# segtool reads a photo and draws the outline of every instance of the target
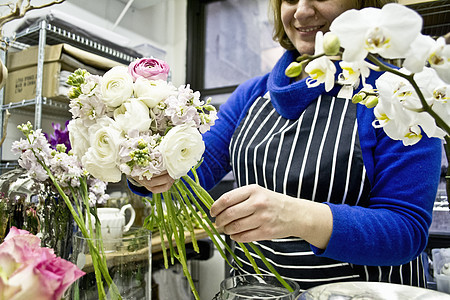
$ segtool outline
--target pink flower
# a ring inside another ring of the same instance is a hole
[[[136,60],[129,65],[128,69],[129,73],[133,78],[134,82],[137,78],[141,77],[145,78],[149,80],[156,80],[160,79],[163,80],[167,80],[168,75],[169,71],[169,65],[165,61],[154,58],[142,58]]]
[[[48,248],[40,247],[40,239],[26,231],[12,227],[4,242],[0,246],[0,299],[6,299],[17,300],[22,299],[45,300],[56,300],[61,298],[63,294],[72,283],[85,274],[72,263],[58,257],[54,253],[52,249]]]

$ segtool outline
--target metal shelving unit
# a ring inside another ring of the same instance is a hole
[[[66,43],[78,48],[110,59],[124,64],[128,64],[136,58],[134,51],[129,50],[130,54],[122,50],[117,50],[88,38],[51,24],[44,19],[9,38],[6,39],[8,46],[19,50],[23,50],[31,46],[38,45],[37,71],[36,84],[36,93],[34,99],[26,99],[20,102],[4,104],[4,93],[0,90],[0,135],[3,131],[3,122],[5,110],[16,109],[26,112],[34,112],[34,128],[42,128],[42,118],[43,110],[57,116],[68,112],[69,108],[68,101],[60,101],[48,98],[42,96],[42,88],[44,72],[44,68],[45,46]],[[14,162],[0,162],[0,169],[9,168],[14,167]],[[5,53],[1,53],[0,59],[6,62]]]

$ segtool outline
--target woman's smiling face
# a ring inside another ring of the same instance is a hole
[[[352,9],[357,7],[357,0],[282,0],[281,7],[281,20],[286,33],[293,44],[300,54],[314,54],[315,35],[318,31],[327,32],[333,20],[346,10]]]

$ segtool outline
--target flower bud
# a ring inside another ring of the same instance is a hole
[[[328,32],[324,35],[323,42],[323,48],[326,55],[333,56],[338,54],[340,49],[340,42],[338,37],[334,34],[330,32]]]
[[[69,90],[68,94],[67,94],[70,99],[75,99],[79,97],[81,93],[79,88],[75,87],[73,87]]]
[[[67,149],[67,147],[63,144],[57,144],[56,149],[58,151],[61,153],[65,153]]]
[[[286,68],[285,73],[285,75],[288,77],[296,77],[300,75],[302,71],[303,67],[302,64],[303,63],[293,62]]]
[[[368,96],[368,98],[367,96],[365,100],[364,98],[364,103],[363,103],[367,108],[371,108],[375,107],[378,103],[378,97],[374,96]]]
[[[352,98],[352,103],[356,104],[361,102],[363,100],[363,96],[359,93],[357,94],[355,94]]]

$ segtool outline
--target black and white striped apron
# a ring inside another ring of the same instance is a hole
[[[356,106],[351,101],[326,95],[320,97],[311,103],[298,119],[294,120],[287,119],[277,114],[267,94],[255,101],[233,135],[230,145],[230,154],[234,175],[238,186],[256,184],[277,192],[318,202],[344,203],[350,205],[368,206],[370,186],[364,167],[358,134],[356,116]],[[255,242],[260,248],[264,255],[284,278],[297,281],[303,290],[319,285],[341,281],[361,280],[390,282],[418,286],[426,286],[421,257],[406,265],[391,267],[376,267],[358,266],[313,255],[309,244],[301,239],[293,237],[268,241]],[[253,269],[240,247],[236,245],[235,253],[245,267],[237,269],[237,273],[253,273]],[[256,255],[252,255],[262,270],[267,269]]]

